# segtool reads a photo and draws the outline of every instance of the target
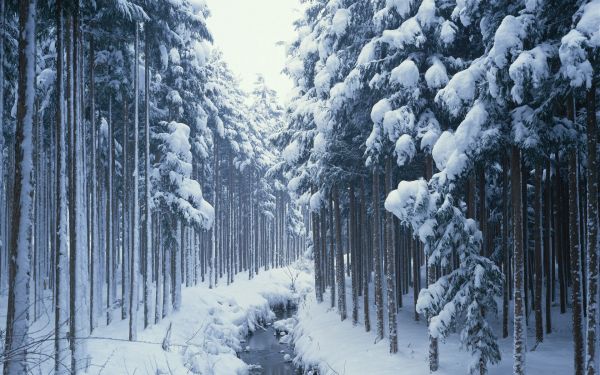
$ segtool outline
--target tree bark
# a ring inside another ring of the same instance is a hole
[[[368,231],[365,188],[365,178],[363,177],[360,182],[360,209],[362,238],[361,247],[361,251],[363,266],[362,265],[363,272],[361,276],[363,285],[362,289],[363,291],[363,303],[364,327],[366,332],[370,332],[370,314],[369,287],[370,269],[368,266],[369,253],[368,238]]]
[[[541,204],[542,194],[542,165],[538,162],[535,166],[535,177],[534,216],[534,236],[533,234],[535,245],[534,249],[535,277],[535,291],[534,296],[535,318],[535,328],[536,344],[543,342],[543,330],[542,307],[542,250],[542,208]]]
[[[523,217],[521,179],[521,160],[520,151],[517,146],[513,145],[511,153],[511,190],[513,211],[514,239],[514,329],[513,338],[514,342],[513,351],[514,362],[513,367],[513,373],[516,375],[525,375],[526,336],[524,316],[523,292],[524,286],[524,259],[523,254],[524,250],[523,237]]]
[[[55,354],[54,358],[55,362],[54,370],[56,375],[63,375],[69,373],[69,358],[67,337],[68,333],[67,282],[68,278],[66,273],[67,267],[67,255],[69,250],[67,236],[68,223],[67,190],[67,142],[64,115],[64,82],[63,75],[64,63],[63,30],[64,24],[63,5],[62,0],[56,0],[56,21],[57,25],[56,36],[57,65],[56,86],[56,136],[55,140],[56,154],[56,211],[55,226],[56,240],[55,271]]]
[[[582,328],[582,314],[581,287],[579,223],[579,212],[578,165],[577,147],[573,146],[568,153],[568,166],[569,180],[568,184],[569,194],[569,220],[570,252],[571,283],[572,287],[572,309],[573,329],[574,351],[574,375],[582,375],[584,372],[584,342]],[[571,97],[567,101],[567,113],[570,120],[574,121],[574,109]]]
[[[338,292],[338,299],[337,303],[341,319],[343,321],[347,318],[346,299],[344,254],[342,244],[341,216],[339,192],[336,185],[333,189],[333,200],[335,213],[335,228],[336,246],[335,250],[336,266],[336,281]]]
[[[589,90],[588,88],[586,101],[587,109],[587,150],[588,154],[587,179],[587,242],[588,282],[587,327],[587,351],[586,366],[588,375],[593,375],[597,374],[597,370],[595,361],[597,342],[598,298],[598,251],[600,251],[600,245],[598,239],[598,229],[599,225],[598,208],[598,169],[600,168],[597,157],[597,149],[598,139],[596,113],[596,88],[593,82]]]
[[[32,179],[33,165],[33,146],[32,142],[33,126],[33,118],[34,86],[36,0],[19,2],[19,51],[18,55],[19,63],[18,75],[17,122],[15,138],[15,182],[13,188],[13,201],[16,202],[12,213],[13,231],[9,251],[9,283],[8,310],[6,325],[5,353],[12,353],[4,360],[4,375],[11,375],[24,374],[28,372],[27,357],[27,347],[29,323],[29,289],[30,269],[33,189]]]
[[[397,324],[397,309],[395,295],[394,253],[393,230],[393,216],[391,212],[386,211],[385,216],[385,234],[386,238],[385,259],[386,285],[388,316],[389,342],[390,342],[389,350],[392,354],[397,353],[398,349]],[[391,175],[391,159],[387,157],[385,164],[385,180],[386,192],[388,195],[392,188]]]
[[[131,285],[129,291],[129,296],[130,300],[129,307],[129,341],[137,341],[137,324],[138,300],[138,270],[140,243],[140,221],[139,198],[139,99],[139,71],[138,67],[139,61],[139,26],[136,21],[135,27],[134,64],[134,132],[133,136],[134,140],[133,149],[133,173],[132,177],[133,183],[133,218],[132,222],[133,236],[133,245],[131,249],[130,264],[130,275]]]
[[[373,223],[372,227],[373,233],[374,270],[375,295],[376,313],[377,340],[383,339],[384,335],[384,306],[382,285],[381,254],[381,250],[380,227],[381,223],[380,214],[380,177],[375,168],[373,174]]]

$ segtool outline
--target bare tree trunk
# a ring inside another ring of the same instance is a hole
[[[106,250],[106,302],[106,325],[110,324],[112,320],[112,305],[114,298],[113,290],[114,272],[114,258],[115,251],[114,247],[115,241],[115,237],[113,220],[114,196],[113,184],[114,162],[114,131],[112,121],[112,97],[109,97],[108,128],[108,133],[107,152],[108,158],[106,176],[107,203],[106,206]]]
[[[93,330],[97,325],[97,312],[101,299],[96,284],[100,284],[99,275],[99,261],[100,251],[99,247],[98,218],[98,206],[97,187],[95,183],[97,180],[96,155],[96,135],[95,112],[95,99],[94,70],[95,57],[94,56],[94,40],[92,35],[90,42],[90,59],[89,63],[90,75],[89,91],[90,101],[90,127],[91,149],[91,179],[92,183],[89,185],[91,189],[91,209],[90,222],[91,226],[90,233],[91,237],[90,264],[90,314],[89,318],[90,330]]]
[[[384,309],[381,262],[381,253],[380,226],[381,222],[380,215],[380,188],[379,180],[380,178],[375,168],[373,171],[373,241],[374,263],[375,298],[377,322],[377,340],[383,339],[384,335]]]
[[[503,202],[502,229],[502,236],[501,240],[503,255],[504,270],[505,278],[503,286],[503,338],[507,338],[508,336],[509,305],[510,285],[511,278],[510,271],[510,265],[509,232],[509,217],[510,213],[509,196],[509,173],[510,161],[507,153],[503,154],[502,189]]]
[[[526,335],[525,329],[523,295],[524,283],[523,284],[524,264],[524,259],[523,254],[524,250],[523,239],[523,219],[521,179],[521,160],[520,151],[517,146],[513,145],[511,155],[511,190],[513,211],[514,239],[514,329],[513,338],[514,342],[513,351],[514,362],[513,367],[513,373],[516,375],[525,375]]]
[[[598,299],[598,251],[600,251],[600,244],[598,240],[598,228],[599,224],[598,209],[598,172],[599,168],[597,156],[597,149],[598,139],[596,113],[596,88],[593,82],[587,93],[587,149],[588,153],[587,180],[587,212],[588,216],[587,221],[588,290],[587,331],[587,351],[586,366],[587,375],[593,375],[597,374],[597,370],[595,361],[597,341]]]
[[[152,202],[150,180],[151,169],[150,164],[150,100],[149,96],[150,76],[149,38],[148,37],[149,31],[146,25],[144,34],[145,40],[144,44],[145,52],[144,81],[145,119],[144,117],[145,140],[144,145],[145,149],[144,154],[144,170],[145,168],[144,194],[145,212],[143,229],[144,243],[145,249],[143,290],[144,296],[144,328],[147,328],[151,323],[150,313],[151,307],[151,293],[150,289],[152,280],[152,250],[153,246],[152,237]]]
[[[370,306],[369,295],[369,279],[370,269],[368,266],[368,261],[369,257],[368,250],[369,249],[368,242],[369,242],[367,230],[368,226],[367,221],[366,198],[365,189],[365,178],[363,177],[360,182],[360,215],[362,236],[361,249],[363,267],[363,272],[361,276],[363,285],[363,303],[364,323],[365,331],[370,332],[370,315],[369,310]]]
[[[312,222],[313,253],[315,267],[315,290],[317,302],[321,303],[323,300],[323,292],[321,287],[322,281],[322,264],[321,266],[322,255],[320,250],[319,235],[319,220],[317,211],[311,212]],[[314,188],[313,193],[314,195]]]
[[[329,229],[329,242],[328,267],[329,280],[328,280],[330,288],[330,296],[331,308],[334,308],[336,303],[336,283],[335,260],[335,231],[334,217],[333,198],[330,196],[328,199],[328,205],[327,212],[329,220],[328,219]]]
[[[7,313],[5,347],[5,353],[10,353],[4,362],[4,375],[10,375],[24,374],[28,372],[27,357],[27,350],[29,322],[29,292],[32,222],[32,211],[33,189],[32,179],[33,167],[33,147],[32,140],[33,128],[35,64],[35,38],[36,4],[35,0],[19,2],[19,67],[18,71],[17,120],[15,139],[15,181],[13,189],[13,200],[15,204],[12,213],[12,234],[9,250],[9,291]]]
[[[56,239],[55,272],[55,364],[54,369],[56,375],[63,375],[69,373],[69,357],[67,337],[68,331],[67,282],[68,278],[66,272],[68,267],[67,256],[69,250],[67,233],[68,229],[67,184],[67,141],[64,114],[64,81],[63,76],[64,62],[63,31],[64,24],[63,5],[62,0],[57,0],[56,5],[57,39],[56,43],[57,59],[57,70],[56,91],[57,95],[56,106],[56,163],[56,208],[55,231],[57,235]]]
[[[541,205],[542,193],[542,166],[539,162],[535,164],[535,185],[534,208],[534,213],[535,217],[534,222],[534,235],[533,235],[535,243],[534,253],[535,275],[535,291],[534,295],[535,321],[536,345],[543,342],[543,331],[542,308],[542,242],[542,209]]]
[[[388,320],[389,339],[390,345],[389,349],[390,353],[397,353],[398,349],[397,326],[397,309],[395,295],[394,255],[393,226],[393,216],[391,212],[386,211],[385,216],[385,234],[386,238],[385,259],[386,286],[387,296]],[[391,159],[387,157],[385,164],[385,185],[386,193],[390,192],[392,188],[391,175]]]
[[[343,322],[347,316],[346,305],[346,298],[344,256],[342,244],[341,223],[341,216],[339,198],[339,192],[336,185],[333,190],[333,198],[335,214],[335,226],[336,248],[335,254],[336,262],[336,280],[338,292],[338,309]]]
[[[572,286],[572,308],[574,351],[574,374],[581,375],[584,373],[584,342],[582,328],[582,314],[581,287],[579,223],[579,208],[578,169],[578,151],[575,145],[568,151],[569,195],[569,219],[570,251],[571,284]],[[567,115],[570,120],[574,121],[574,107],[570,96],[567,102]]]
[[[409,242],[409,247],[412,258],[412,271],[413,281],[412,279],[413,287],[413,302],[414,320],[418,322],[420,318],[416,309],[420,287],[420,269],[419,250],[418,245],[415,240],[409,232],[408,244]]]
[[[359,265],[360,263],[358,255],[358,247],[359,229],[356,222],[356,203],[354,186],[351,182],[349,190],[349,211],[348,234],[351,257],[351,269],[352,291],[352,321],[355,326],[358,322],[358,302],[359,280],[360,280],[359,273]]]
[[[134,100],[134,130],[133,161],[133,187],[133,220],[132,224],[133,234],[133,245],[131,249],[130,263],[130,276],[131,284],[130,288],[129,321],[129,341],[137,341],[137,324],[138,300],[138,270],[140,242],[140,236],[139,185],[139,88],[139,71],[138,67],[139,61],[139,26],[136,21],[135,26],[134,67],[134,89],[135,93]]]
[[[560,311],[563,315],[566,311],[567,287],[566,276],[567,272],[566,267],[566,254],[567,250],[565,246],[566,239],[564,237],[565,232],[564,227],[568,226],[568,220],[560,220],[569,214],[564,212],[562,199],[563,197],[563,185],[560,170],[560,165],[559,152],[556,152],[556,174],[555,178],[556,182],[554,192],[554,207],[555,229],[556,235],[555,244],[558,260],[559,287]]]
[[[553,280],[552,275],[552,269],[554,269],[554,263],[552,262],[551,227],[552,210],[551,209],[551,176],[550,157],[546,158],[545,177],[544,202],[545,202],[543,210],[544,210],[544,265],[546,286],[545,305],[546,334],[552,333],[551,318],[552,284]]]

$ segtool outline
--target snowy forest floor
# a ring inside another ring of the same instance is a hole
[[[389,354],[389,343],[387,339],[376,342],[376,315],[372,297],[370,314],[371,320],[371,332],[364,332],[362,299],[359,305],[359,324],[353,326],[351,318],[352,307],[350,298],[351,294],[350,279],[346,279],[347,310],[349,318],[342,322],[335,309],[331,309],[329,291],[324,296],[324,303],[317,304],[314,294],[310,293],[299,307],[298,318],[299,322],[294,333],[295,348],[298,360],[308,367],[318,368],[321,374],[329,375],[391,374],[421,375],[430,374],[427,363],[428,349],[427,327],[423,318],[418,322],[414,321],[412,289],[403,299],[404,306],[398,313],[398,336],[399,352],[393,355]],[[559,318],[553,321],[553,333],[545,337],[545,341],[532,351],[535,342],[533,312],[529,315],[527,365],[527,373],[534,375],[561,375],[573,373],[573,353],[571,313],[568,309],[566,314],[560,315],[558,311],[551,316]],[[458,332],[440,344],[440,367],[436,375],[454,375],[467,374],[471,359],[469,353],[461,350]],[[490,367],[489,375],[504,375],[512,373],[512,335],[505,339],[499,338],[502,360],[499,364]],[[499,301],[499,316],[490,318],[497,334],[501,335],[501,301]],[[388,332],[386,316],[384,333]],[[509,333],[512,334],[512,323],[509,327]],[[371,287],[370,296],[375,296]]]
[[[172,313],[159,323],[139,332],[137,342],[128,342],[128,320],[120,320],[120,310],[114,312],[114,321],[108,326],[104,325],[95,329],[87,341],[87,350],[90,360],[86,374],[93,375],[105,374],[109,375],[204,374],[224,375],[243,374],[247,373],[247,365],[235,355],[244,348],[240,341],[261,322],[269,321],[276,317],[270,308],[297,298],[312,291],[312,275],[305,262],[299,262],[293,266],[261,272],[250,281],[247,273],[238,274],[232,285],[224,285],[225,280],[221,280],[218,288],[209,289],[207,283],[183,289],[181,311]],[[33,347],[29,359],[32,364],[31,373],[36,374],[51,374],[53,364],[53,322],[52,309],[48,308],[46,313],[32,325],[30,332],[32,341],[44,341],[41,345]],[[162,343],[171,324],[170,351],[163,350]],[[143,305],[140,305],[140,315],[139,327],[143,327]],[[0,302],[4,312],[7,301],[4,297]],[[4,327],[6,316],[0,316],[0,325]]]
[[[404,307],[399,311],[398,322],[399,354],[389,355],[387,338],[375,343],[375,309],[371,308],[371,332],[365,333],[362,318],[362,302],[359,306],[360,323],[354,327],[350,318],[342,323],[336,310],[330,308],[329,293],[325,294],[323,304],[317,304],[312,290],[314,282],[311,262],[299,261],[293,266],[261,272],[251,281],[246,273],[239,274],[231,285],[220,284],[217,289],[209,289],[207,284],[184,288],[182,308],[148,329],[140,331],[137,342],[128,342],[128,320],[120,320],[120,310],[114,312],[115,320],[110,325],[97,327],[86,343],[90,361],[87,374],[94,375],[106,374],[141,375],[197,373],[219,375],[247,374],[247,365],[235,355],[243,349],[242,339],[261,322],[274,320],[272,307],[293,300],[299,300],[298,323],[293,332],[296,354],[295,362],[305,368],[318,368],[321,375],[389,374],[428,375],[427,360],[428,348],[426,322],[413,320],[412,291],[404,297]],[[554,330],[535,351],[531,351],[534,342],[533,323],[528,327],[527,374],[559,375],[572,373],[572,345],[570,312],[561,315],[557,312],[553,324]],[[41,343],[32,347],[31,361],[33,374],[50,374],[52,365],[53,341],[52,309],[48,308],[30,329],[32,341]],[[469,353],[460,350],[457,333],[440,345],[440,375],[466,374],[470,359]],[[489,369],[491,375],[512,373],[512,338],[499,339],[503,360]],[[171,324],[172,329],[170,339],[170,351],[163,350],[162,343]],[[348,312],[351,317],[350,279],[346,279]],[[501,316],[491,318],[500,333]],[[143,327],[142,316],[143,306],[140,305],[140,318],[139,327]],[[0,316],[0,326],[5,326],[5,316]],[[1,298],[0,307],[5,305],[7,299]]]

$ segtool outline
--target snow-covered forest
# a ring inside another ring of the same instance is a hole
[[[599,374],[599,146],[596,103],[600,65],[600,0],[296,0],[294,36],[277,44],[286,51],[286,62],[279,67],[293,88],[285,98],[260,71],[253,75],[251,89],[244,88],[209,26],[210,0],[0,0],[0,366],[5,374],[195,374],[212,375],[259,374],[544,374]],[[263,27],[275,15],[246,14]]]

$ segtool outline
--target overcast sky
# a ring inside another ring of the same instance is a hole
[[[226,61],[235,74],[241,79],[241,85],[244,90],[250,90],[255,79],[257,73],[263,74],[268,84],[277,91],[282,99],[286,97],[292,86],[291,81],[281,73],[285,63],[285,47],[275,45],[279,41],[289,41],[294,35],[293,22],[298,16],[299,0],[205,0],[211,12],[211,16],[208,20],[209,28],[213,35],[215,46],[222,50]]]

